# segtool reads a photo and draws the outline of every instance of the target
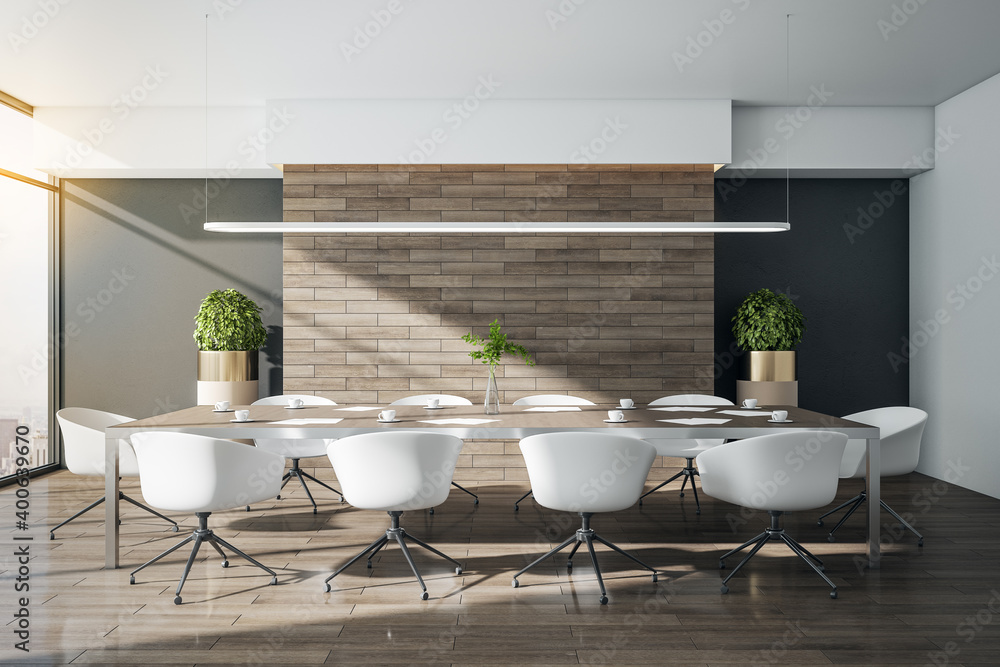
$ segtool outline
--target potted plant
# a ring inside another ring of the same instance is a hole
[[[504,354],[520,356],[528,366],[536,365],[529,352],[522,346],[508,342],[506,334],[501,333],[499,322],[496,318],[490,325],[489,337],[485,339],[471,332],[463,336],[462,340],[480,348],[469,352],[469,356],[489,366],[489,378],[484,403],[484,410],[486,414],[499,414],[499,397],[495,375],[495,369]]]
[[[267,335],[260,316],[261,308],[251,299],[234,289],[212,291],[204,299],[195,318],[196,326],[194,338],[198,346],[198,384],[197,401],[199,405],[211,405],[224,400],[236,405],[247,405],[258,399],[258,350],[265,344]]]
[[[760,398],[763,403],[797,405],[796,354],[793,349],[800,341],[805,330],[803,314],[787,295],[766,289],[761,289],[748,295],[741,304],[733,318],[733,333],[739,346],[746,351],[741,376],[741,382],[795,383],[785,387],[771,387],[770,391],[778,391],[770,401],[765,387],[739,386],[738,397],[742,401],[742,394],[749,392],[753,397]],[[763,392],[762,396],[752,395]]]

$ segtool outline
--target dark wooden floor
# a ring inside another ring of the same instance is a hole
[[[856,565],[863,552],[864,520],[859,516],[843,528],[838,543],[830,544],[812,512],[787,517],[787,530],[822,558],[840,590],[839,600],[829,599],[827,586],[782,545],[769,546],[731,582],[731,593],[720,595],[719,554],[753,536],[766,524],[766,515],[741,516],[740,509],[703,497],[703,514],[696,516],[691,496],[679,499],[675,487],[656,493],[643,507],[595,518],[594,529],[661,570],[659,584],[621,557],[599,550],[612,602],[602,608],[589,559],[580,553],[572,575],[552,561],[521,578],[521,588],[511,588],[511,574],[575,529],[576,517],[547,511],[528,500],[516,515],[511,504],[527,487],[508,483],[470,485],[482,495],[479,507],[456,489],[433,517],[422,511],[403,516],[403,526],[463,562],[466,572],[457,577],[446,563],[417,554],[432,598],[423,602],[400,552],[394,547],[380,555],[371,571],[362,562],[335,580],[331,594],[321,592],[324,577],[381,533],[388,517],[339,504],[322,492],[320,513],[314,517],[300,488],[279,501],[212,516],[219,533],[279,572],[279,586],[266,586],[269,577],[232,557],[232,566],[222,570],[216,553],[202,551],[177,607],[171,599],[188,550],[180,550],[127,584],[129,570],[176,542],[196,522],[184,516],[180,535],[164,530],[161,523],[123,503],[123,569],[105,572],[103,564],[103,511],[97,510],[62,529],[54,542],[47,539],[47,528],[100,494],[99,481],[61,473],[31,482],[32,531],[15,531],[14,488],[0,491],[6,545],[14,534],[31,535],[30,654],[14,650],[13,547],[4,547],[0,603],[5,625],[0,662],[19,665],[104,664],[166,665],[237,664],[476,664],[881,665],[1000,665],[1000,502],[917,474],[884,481],[884,497],[899,512],[912,514],[927,543],[920,549],[912,535],[883,530],[883,569],[869,572]],[[844,482],[840,498],[851,496],[861,482]],[[124,490],[138,497],[137,482],[129,480]]]

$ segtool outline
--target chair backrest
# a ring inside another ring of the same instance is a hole
[[[623,510],[631,506],[638,500],[656,454],[655,448],[644,440],[613,434],[577,432],[557,432],[530,436],[520,440],[520,448],[525,461],[534,498],[542,506],[555,510],[575,512],[602,512]]]
[[[685,448],[706,448],[720,445],[724,443],[725,439],[691,439],[687,440],[673,439],[646,439],[657,447],[658,454],[668,456],[682,456],[686,458],[696,453],[691,451],[685,452]],[[661,397],[650,402],[647,406],[708,406],[712,405],[725,406],[731,406],[735,404],[730,400],[712,395],[698,394],[681,394]]]
[[[173,511],[204,512],[219,511],[240,507],[274,497],[279,493],[285,462],[281,456],[233,441],[182,433],[155,431],[136,433],[131,439],[137,456],[142,494],[146,502],[153,507]]]
[[[928,416],[923,410],[905,406],[893,406],[864,411],[844,416],[844,419],[878,427],[880,431],[880,476],[887,477],[907,474],[914,471],[918,465],[922,435]],[[841,467],[841,478],[865,478],[867,465],[866,441],[858,439],[848,441]]]
[[[569,395],[547,394],[523,397],[514,401],[511,405],[518,406],[526,405],[529,406],[556,406],[595,405],[595,403],[586,399]]]
[[[463,444],[462,440],[454,436],[423,431],[390,431],[368,433],[340,438],[328,447],[327,453],[346,500],[357,508],[391,511],[404,511],[428,508],[441,504],[448,496],[455,466]]]
[[[808,510],[824,506],[834,499],[837,491],[840,465],[847,439],[847,435],[825,431],[803,431],[778,433],[744,439],[705,450],[696,457],[703,492],[721,500],[753,509],[780,511]]]
[[[290,439],[272,439],[258,438],[253,441],[257,447],[288,458],[305,458],[325,455],[326,447],[333,439],[312,438]],[[330,399],[312,395],[284,394],[262,398],[252,403],[253,406],[262,405],[287,405],[290,398],[298,398],[302,400],[304,405],[317,406],[338,405]]]
[[[426,405],[430,399],[438,399],[439,405],[446,406],[468,406],[474,404],[469,400],[459,396],[447,394],[421,394],[398,399],[390,403],[389,406],[406,405]]]
[[[58,411],[56,416],[63,436],[65,448],[65,463],[70,471],[78,475],[103,476],[105,469],[105,428],[134,420],[133,418],[94,409],[71,407]],[[127,439],[119,440],[119,472],[121,476],[138,476],[138,470],[135,455]]]
[[[735,404],[730,400],[712,395],[696,394],[682,394],[678,395],[671,395],[662,397],[650,402],[648,406],[681,406],[685,405],[704,406],[710,405],[731,406]]]
[[[290,398],[297,398],[302,400],[304,405],[338,405],[335,402],[327,398],[311,395],[285,394],[262,398],[255,401],[250,405],[287,405]]]

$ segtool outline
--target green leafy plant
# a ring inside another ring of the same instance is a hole
[[[195,318],[196,328],[194,336],[200,351],[240,351],[257,350],[263,346],[266,340],[267,334],[260,317],[261,308],[251,299],[234,289],[216,290],[209,293],[203,301]]]
[[[734,323],[732,331],[740,347],[748,351],[787,351],[793,349],[800,341],[805,330],[803,313],[786,294],[776,294],[768,289],[761,289],[748,295],[739,307],[735,316],[731,319]]]
[[[481,349],[469,351],[469,356],[490,366],[490,371],[492,374],[504,354],[520,356],[528,366],[534,366],[535,363],[527,349],[522,346],[508,342],[506,334],[501,333],[499,322],[496,318],[490,325],[489,337],[485,339],[471,332],[462,336],[462,340],[473,345],[480,347]]]

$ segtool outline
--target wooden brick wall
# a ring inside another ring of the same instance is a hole
[[[601,402],[629,396],[641,402],[672,393],[711,393],[713,385],[713,236],[709,234],[618,235],[614,234],[437,234],[286,234],[284,240],[284,392],[321,394],[339,402],[385,402],[416,393],[453,393],[481,403],[487,367],[469,358],[461,335],[471,330],[484,335],[496,317],[512,339],[532,351],[538,363],[532,369],[512,359],[498,370],[498,383],[503,404],[533,393],[570,393]],[[712,167],[705,165],[285,165],[284,219],[294,221],[711,220],[713,214]],[[486,476],[523,479],[523,470],[502,472],[519,454],[506,443],[484,444],[463,463],[492,469]]]

